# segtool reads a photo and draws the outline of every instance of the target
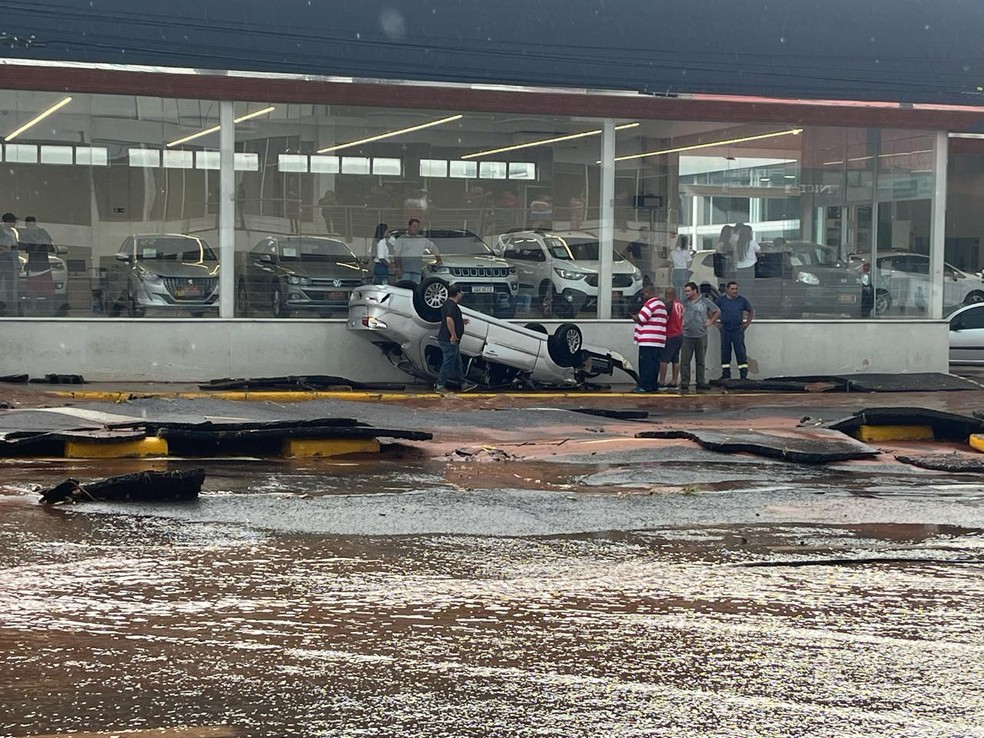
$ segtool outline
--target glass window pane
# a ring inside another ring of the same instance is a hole
[[[372,159],[372,173],[375,175],[393,175],[398,176],[402,174],[402,161],[397,158],[377,158]]]
[[[308,157],[305,155],[291,154],[279,154],[278,159],[278,169],[283,172],[308,172]]]
[[[315,173],[336,174],[340,172],[339,158],[335,156],[319,155],[310,155],[310,172]]]
[[[259,171],[259,158],[257,154],[253,153],[248,153],[236,152],[234,156],[234,169],[237,171]]]
[[[478,174],[478,162],[470,161],[451,161],[449,164],[449,176],[452,178],[475,178]]]
[[[480,162],[479,169],[479,178],[486,179],[507,179],[507,163],[503,162]]]
[[[448,162],[445,160],[431,159],[421,159],[420,164],[420,175],[423,177],[446,178],[448,175]]]
[[[346,157],[342,156],[342,174],[370,174],[370,160],[366,157]]]
[[[536,167],[534,163],[530,162],[510,162],[508,165],[508,178],[513,179],[536,180]]]
[[[78,147],[75,149],[76,165],[108,166],[108,149],[101,147]]]
[[[48,164],[66,164],[71,165],[73,162],[73,148],[70,146],[41,145],[41,163]]]
[[[200,151],[196,153],[196,169],[216,170],[220,169],[220,152],[216,151]]]
[[[192,151],[174,150],[169,150],[165,149],[163,152],[163,164],[165,168],[194,169],[194,155]]]
[[[132,167],[143,167],[156,168],[161,166],[161,151],[152,149],[137,149],[131,148],[129,151],[129,165]]]
[[[6,144],[6,161],[18,163],[37,163],[38,157],[37,145],[17,144]]]

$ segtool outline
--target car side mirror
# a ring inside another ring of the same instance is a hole
[[[260,254],[257,260],[262,263],[272,264],[274,260],[272,254]]]
[[[62,245],[57,245],[54,250],[56,255],[67,255],[69,252],[69,247]]]
[[[131,254],[127,253],[117,253],[115,256],[116,260],[122,262],[126,263],[130,263],[132,259]]]

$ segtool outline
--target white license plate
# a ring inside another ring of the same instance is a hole
[[[483,294],[494,293],[495,289],[494,286],[488,285],[476,285],[471,288],[472,293]]]
[[[852,304],[857,302],[857,296],[850,294],[841,294],[838,298],[838,303],[848,303]]]
[[[186,286],[175,289],[174,293],[176,298],[183,299],[181,298],[198,297],[202,297],[202,289],[198,286]]]

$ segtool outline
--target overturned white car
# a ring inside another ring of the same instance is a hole
[[[636,375],[627,361],[618,353],[601,348],[583,345],[581,331],[575,324],[563,323],[550,334],[544,326],[534,323],[517,325],[462,306],[462,313],[468,322],[460,347],[466,373],[472,381],[488,388],[562,386],[580,386],[587,380],[620,369],[635,380]],[[430,380],[437,376],[442,360],[441,350],[437,342],[438,322],[423,317],[433,318],[433,305],[428,305],[422,290],[391,286],[365,285],[354,289],[349,301],[348,328],[377,345],[396,367],[415,377]]]

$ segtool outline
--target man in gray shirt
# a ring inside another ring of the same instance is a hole
[[[423,257],[427,248],[436,258],[436,263],[441,264],[440,254],[435,245],[427,238],[420,234],[420,219],[413,218],[409,220],[407,232],[394,241],[393,255],[395,260],[397,279],[402,280],[408,280],[419,284],[422,280],[423,268]]]
[[[706,384],[705,371],[705,358],[707,347],[707,328],[714,324],[720,313],[719,308],[710,300],[701,294],[695,282],[688,282],[684,287],[683,341],[681,349],[680,393],[685,394],[688,390],[690,382],[690,362],[694,358],[696,365],[696,387],[698,391],[710,387]]]

